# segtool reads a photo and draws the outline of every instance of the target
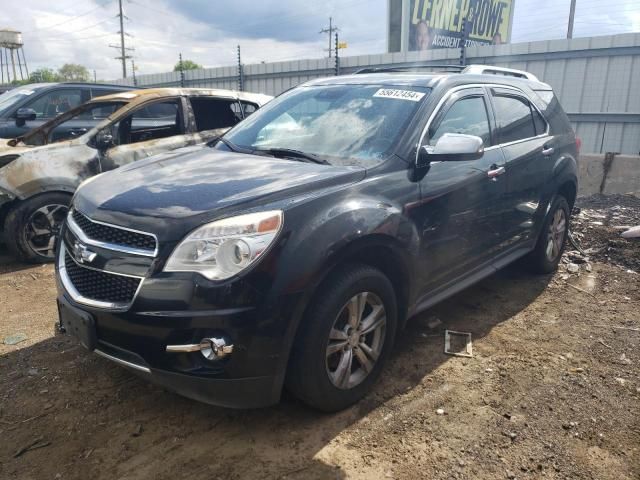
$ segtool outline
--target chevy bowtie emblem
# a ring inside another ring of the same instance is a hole
[[[76,261],[81,264],[93,262],[97,255],[95,252],[90,251],[87,247],[83,245],[76,241],[73,246],[73,255]]]

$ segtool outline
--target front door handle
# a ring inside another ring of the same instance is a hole
[[[495,167],[487,171],[487,174],[488,178],[495,180],[496,178],[497,177],[506,173],[506,170],[504,166],[496,167],[498,166],[492,166]]]
[[[554,148],[545,146],[544,148],[543,146],[542,154],[545,156],[549,156],[553,154],[554,152]]]

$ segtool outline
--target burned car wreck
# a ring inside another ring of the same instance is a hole
[[[193,89],[161,88],[119,93],[97,98],[62,115],[23,136],[0,143],[0,227],[9,250],[18,258],[35,263],[53,260],[55,242],[61,222],[65,219],[69,202],[75,189],[84,181],[98,174],[150,156],[186,147],[197,147],[220,135],[272,98],[266,95],[213,89]]]

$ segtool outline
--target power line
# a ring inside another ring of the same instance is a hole
[[[100,4],[99,6],[88,11],[84,13],[74,16],[63,21],[55,24],[44,27],[38,28],[29,31],[21,32],[24,33],[31,33],[37,31],[45,30],[49,29],[65,24],[67,24],[79,18],[83,17],[92,13],[101,8]]]
[[[106,19],[96,23],[79,29],[66,32],[64,32],[54,35],[42,37],[42,39],[46,40],[55,38],[62,37],[90,29],[91,28],[95,27],[108,22],[112,21],[114,19],[109,18],[107,19]]]

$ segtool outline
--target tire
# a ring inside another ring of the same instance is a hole
[[[66,216],[71,198],[69,194],[57,192],[52,192],[39,195],[28,199],[16,205],[8,214],[5,220],[4,229],[5,241],[10,252],[20,260],[31,263],[45,263],[54,261],[55,243],[59,229]]]
[[[364,397],[380,375],[385,362],[393,347],[397,323],[397,312],[396,297],[392,284],[382,272],[370,266],[351,264],[337,271],[326,280],[312,299],[293,346],[286,381],[287,389],[306,404],[326,412],[339,411],[355,403]],[[351,321],[358,317],[363,320],[355,330]],[[351,366],[348,370],[340,367],[347,363],[351,355]],[[363,329],[378,326],[368,333],[360,335]],[[351,316],[351,312],[363,312],[359,315]],[[334,353],[329,354],[330,344],[332,351],[339,347]],[[358,301],[364,304],[364,308],[359,308]]]
[[[534,250],[527,255],[524,259],[528,269],[535,273],[546,274],[556,271],[564,250],[569,230],[570,210],[566,199],[560,195],[556,195],[552,202],[551,206],[542,227]],[[552,238],[552,227],[556,227],[558,216],[564,220],[564,227],[562,232],[555,232]],[[555,245],[549,244],[553,240]]]

